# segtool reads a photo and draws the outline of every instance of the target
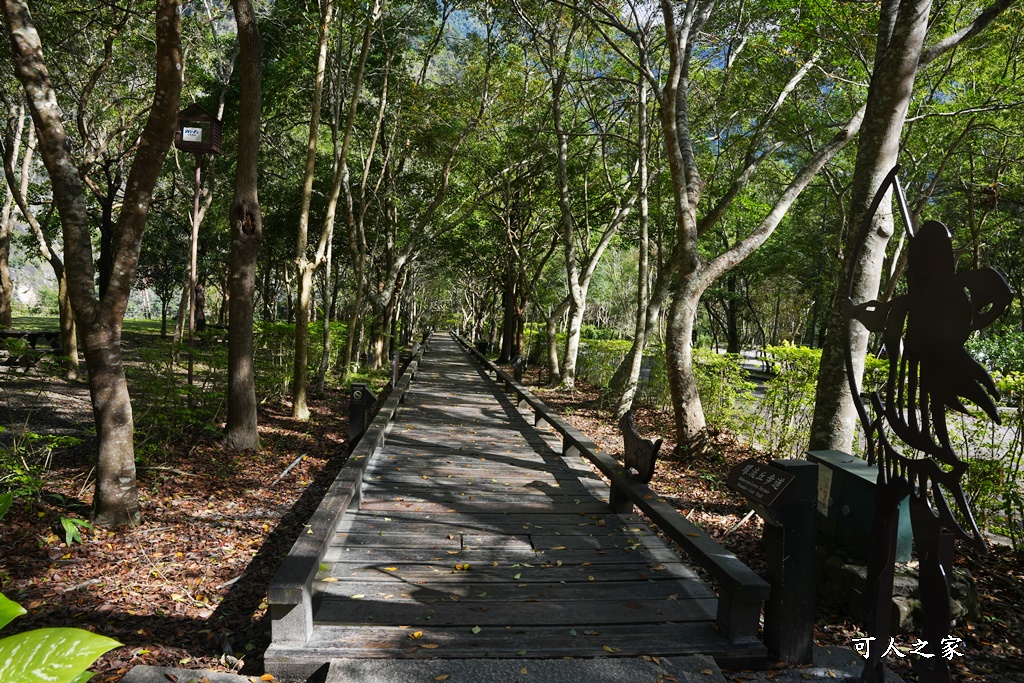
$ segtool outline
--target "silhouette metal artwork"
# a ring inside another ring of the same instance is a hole
[[[858,304],[852,302],[853,270],[851,266],[843,310],[848,332],[854,319],[881,338],[888,356],[888,373],[884,391],[869,394],[870,414],[859,391],[849,342],[846,349],[846,370],[853,398],[866,438],[868,463],[878,467],[876,507],[867,579],[869,646],[862,681],[884,682],[884,657],[888,652],[899,503],[908,496],[914,544],[919,565],[919,589],[925,619],[920,640],[927,644],[912,661],[920,681],[942,683],[950,681],[949,657],[940,656],[938,647],[951,637],[950,590],[954,538],[959,538],[980,553],[986,550],[961,484],[967,464],[954,453],[946,423],[946,409],[966,412],[965,398],[998,423],[999,417],[994,401],[999,395],[991,376],[963,347],[971,334],[993,322],[1009,304],[1012,293],[1004,278],[991,267],[957,273],[950,232],[940,221],[928,221],[915,232],[896,173],[898,166],[891,171],[877,193],[867,215],[851,263],[856,264],[875,212],[890,186],[894,189],[908,239],[906,292],[888,302],[870,301]]]

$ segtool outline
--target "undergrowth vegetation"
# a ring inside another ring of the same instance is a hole
[[[765,348],[761,361],[699,347],[694,349],[694,369],[708,426],[715,431],[729,431],[748,446],[780,458],[802,457],[808,442],[821,350],[785,344]],[[1024,495],[1020,486],[1024,456],[1024,373],[1004,370],[1024,365],[1024,335],[972,341],[972,350],[996,369],[996,382],[1003,397],[1002,424],[993,423],[977,409],[967,414],[952,412],[948,415],[953,446],[969,466],[962,484],[981,527],[1009,538],[1015,547],[1024,546]],[[630,340],[610,339],[589,329],[581,341],[576,376],[606,393],[616,369],[631,347]],[[667,412],[672,410],[663,349],[651,344],[644,357],[634,404]],[[888,361],[868,355],[861,392],[883,392],[888,372]],[[539,329],[527,339],[531,363],[543,364],[547,338]],[[854,450],[861,450],[862,437],[858,429]],[[560,347],[565,337],[558,335]]]

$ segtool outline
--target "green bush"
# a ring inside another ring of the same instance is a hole
[[[742,357],[738,354],[720,354],[711,349],[699,348],[694,350],[694,369],[701,401],[708,425],[720,429],[739,430],[743,421],[744,406],[749,404],[755,385],[746,379],[746,373],[741,365]]]
[[[615,371],[630,349],[631,342],[626,340],[610,340],[590,338],[581,340],[577,359],[576,376],[595,386],[606,389]]]
[[[1000,333],[983,337],[979,336],[972,337],[968,342],[967,347],[970,352],[991,370],[1006,376],[1016,373],[1024,372],[1024,331],[1017,329],[1006,329]]]
[[[805,448],[813,409],[814,397],[821,354],[820,350],[786,344],[779,346],[771,346],[766,349],[775,376],[767,382],[765,394],[761,401],[756,405],[749,422],[750,441],[778,457],[798,456]]]

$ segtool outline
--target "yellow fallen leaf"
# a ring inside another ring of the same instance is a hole
[[[420,644],[422,648],[431,649],[435,649],[439,648],[439,644],[429,643]]]
[[[450,674],[442,674],[440,675],[435,677],[434,680],[439,681],[446,681],[450,676]]]
[[[398,570],[398,568],[396,567],[385,567],[384,570],[387,571],[393,572]]]
[[[417,639],[422,637],[424,632],[420,631],[416,631],[407,636],[411,639]]]
[[[275,680],[273,675],[268,673],[269,674],[264,674],[259,678],[261,679],[258,680],[267,682]]]
[[[707,675],[713,675],[714,673],[715,672],[711,669],[705,669],[701,670],[701,673]]]
[[[615,648],[608,645],[603,645],[602,649],[610,653],[612,653],[620,651],[620,649]]]
[[[528,674],[528,670],[525,666],[521,668],[520,673],[522,675],[526,675]]]
[[[338,582],[339,580],[338,578],[334,577],[326,577],[322,579],[322,581],[327,582]]]
[[[666,569],[667,568],[663,565],[658,565],[651,567],[652,570],[657,571],[662,571]]]

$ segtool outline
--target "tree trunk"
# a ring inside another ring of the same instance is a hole
[[[305,169],[297,236],[296,257],[297,274],[299,281],[298,298],[295,309],[295,335],[292,391],[293,395],[292,416],[304,420],[310,418],[307,403],[308,367],[308,341],[309,317],[312,294],[312,276],[316,266],[315,261],[310,261],[307,253],[309,220],[315,170],[317,145],[330,30],[334,14],[333,0],[327,0],[321,11],[316,70],[312,99]]]
[[[557,386],[560,381],[561,375],[559,364],[558,350],[557,345],[557,327],[559,321],[569,307],[570,298],[567,296],[554,310],[550,311],[546,319],[546,331],[548,352],[549,382],[549,386]]]
[[[79,376],[79,362],[78,337],[73,308],[69,294],[66,274],[62,268],[58,276],[58,298],[59,324],[62,354],[68,359],[64,362],[65,378],[70,381],[77,380]]]
[[[250,0],[232,0],[240,47],[240,110],[238,152],[235,192],[230,212],[232,242],[231,247],[229,285],[228,390],[225,446],[235,450],[259,448],[259,436],[257,426],[257,402],[255,390],[253,325],[257,259],[262,237],[262,219],[258,195],[258,170],[261,103],[261,63],[262,41]]]
[[[851,228],[845,249],[845,263],[840,287],[845,287],[850,268],[854,268],[852,301],[859,304],[877,297],[887,243],[894,230],[891,201],[884,199],[874,217],[866,215],[873,198],[885,177],[898,160],[900,138],[910,101],[928,22],[931,0],[887,0],[882,8],[874,68],[867,98],[865,121],[860,134],[851,195]],[[838,305],[846,296],[845,292],[837,298],[829,316],[826,338],[822,353],[809,446],[812,450],[829,449],[851,452],[856,418],[846,378],[844,348],[850,344],[858,383],[862,375],[869,334],[861,325],[852,325],[848,339]],[[857,264],[850,263],[850,256],[865,220],[872,222]]]
[[[699,449],[699,442],[706,428],[704,413],[698,391],[692,363],[692,337],[701,291],[694,291],[685,287],[689,282],[681,277],[668,314],[668,326],[666,342],[666,364],[672,399],[679,453],[691,452]]]
[[[108,526],[138,523],[140,515],[134,461],[132,412],[121,358],[120,332],[136,267],[152,192],[173,138],[179,105],[182,73],[180,6],[179,0],[156,0],[156,78],[153,101],[125,186],[124,204],[117,223],[116,251],[106,296],[100,301],[95,296],[93,258],[85,185],[71,154],[54,89],[48,76],[41,43],[24,0],[3,0],[2,8],[12,44],[16,76],[23,86],[39,138],[39,151],[52,184],[53,197],[62,221],[68,290],[78,324],[82,326],[92,403],[98,438],[97,481],[92,513],[97,524]]]
[[[303,253],[300,257],[298,297],[295,308],[295,336],[292,392],[293,396],[292,417],[304,420],[309,419],[309,411],[307,403],[308,375],[309,314],[311,305],[313,269],[312,264],[307,262]]]
[[[10,201],[5,204],[4,212],[5,216],[0,221],[0,329],[8,329],[12,327],[12,305],[13,285],[10,277],[9,262],[10,236],[10,225],[7,216],[9,212]]]
[[[120,325],[99,325],[91,325],[84,335],[85,353],[99,448],[96,489],[93,501],[93,520],[97,525],[108,526],[137,525],[141,518],[135,471],[133,439],[134,428],[132,410],[121,357],[120,338]]]

